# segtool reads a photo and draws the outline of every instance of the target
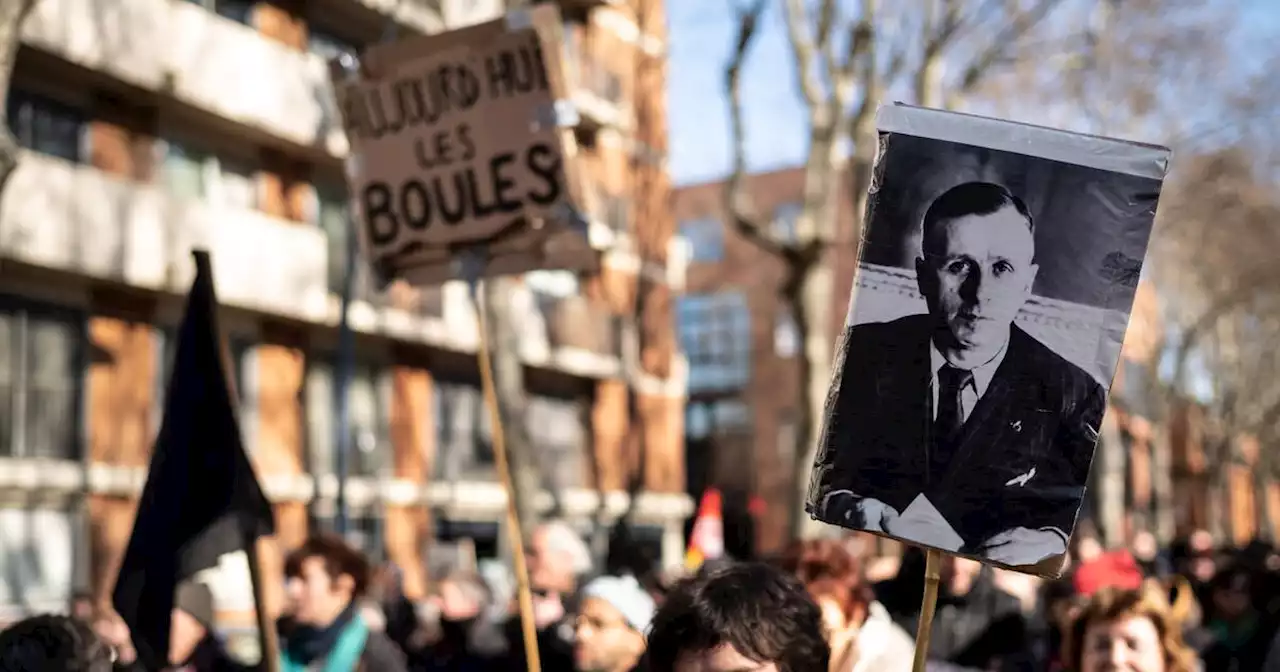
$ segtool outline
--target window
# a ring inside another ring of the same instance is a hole
[[[391,452],[390,411],[391,392],[388,381],[379,368],[358,362],[353,368],[347,391],[347,409],[350,433],[347,472],[352,477],[380,477],[390,465]],[[305,398],[307,418],[310,470],[313,475],[331,475],[336,473],[335,420],[332,412],[334,400],[334,364],[331,358],[312,358],[307,375]]]
[[[547,489],[558,490],[582,485],[584,451],[587,444],[584,407],[579,401],[528,395],[525,414],[527,430],[538,461],[542,466]]]
[[[7,102],[7,112],[10,129],[21,147],[74,162],[83,161],[86,122],[82,112],[69,106],[41,96],[15,90],[10,92]]]
[[[217,156],[212,152],[192,144],[170,139],[165,142],[166,148],[162,171],[166,190],[179,198],[205,200],[217,204],[253,210],[258,205],[257,168],[246,161]]]
[[[688,240],[692,250],[691,262],[713,263],[722,261],[724,257],[724,231],[722,223],[718,220],[713,218],[701,218],[680,223],[680,234]]]
[[[802,202],[787,202],[777,206],[774,211],[772,225],[775,236],[784,241],[792,242],[796,240],[798,219],[803,209]]]
[[[494,463],[491,440],[491,423],[479,387],[473,384],[437,380],[435,399],[435,412],[437,436],[436,478],[448,481],[481,476],[491,477]]]
[[[791,358],[796,356],[800,348],[800,338],[794,314],[788,306],[781,305],[775,318],[774,335],[774,349],[777,356],[783,358]]]
[[[749,379],[751,354],[750,314],[745,296],[740,292],[725,292],[716,294],[690,295],[679,298],[677,309],[680,343],[689,360],[690,366],[689,389],[693,392],[736,389],[745,386]]]
[[[620,233],[624,233],[628,231],[629,225],[631,206],[630,198],[615,196],[609,196],[606,201],[607,205],[606,218],[608,226],[611,230]]]
[[[311,25],[309,28],[308,51],[328,61],[336,58],[344,54],[358,56],[361,50],[351,41],[346,40],[325,29]]]
[[[0,456],[7,457],[73,460],[79,458],[80,398],[83,377],[84,329],[82,320],[66,312],[0,304]]]
[[[739,399],[723,399],[711,402],[690,402],[686,407],[686,436],[695,441],[715,436],[750,433],[753,425],[749,407]]]
[[[187,0],[191,3],[202,6],[224,18],[245,25],[252,25],[252,17],[254,4],[253,0]]]
[[[81,544],[83,526],[81,514],[62,510],[24,507],[0,509],[0,619],[15,620],[34,613],[49,612],[62,613],[69,601],[77,575],[77,559],[83,555]]]

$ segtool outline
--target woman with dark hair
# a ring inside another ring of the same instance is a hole
[[[885,608],[875,600],[872,588],[865,580],[860,561],[839,540],[823,539],[796,542],[786,550],[779,562],[780,568],[796,577],[821,609],[827,637],[832,649],[830,672],[855,672],[908,669],[912,661],[914,644],[910,636],[893,622]]]

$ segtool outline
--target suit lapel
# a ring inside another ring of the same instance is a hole
[[[975,452],[984,449],[1000,440],[1008,409],[1008,399],[1017,398],[1020,378],[1017,367],[1023,356],[1023,349],[1016,326],[1011,326],[1010,340],[1005,355],[987,389],[962,427],[959,445],[944,481],[949,488],[954,474],[965,473],[965,468]]]
[[[887,367],[882,369],[879,389],[882,396],[882,409],[904,413],[901,417],[882,417],[877,420],[889,426],[896,425],[894,432],[903,441],[897,448],[903,451],[902,459],[912,466],[912,470],[920,475],[922,484],[925,477],[932,421],[931,396],[930,386],[932,375],[930,370],[929,335],[927,329],[920,329],[919,337],[897,345],[904,350],[902,357],[888,357],[888,361],[900,361],[903,368]]]

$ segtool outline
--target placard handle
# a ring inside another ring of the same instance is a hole
[[[928,655],[932,625],[935,613],[940,583],[940,566],[943,552],[929,548],[926,553],[925,581],[920,615],[915,642],[915,649],[913,665],[913,672],[925,672]]]

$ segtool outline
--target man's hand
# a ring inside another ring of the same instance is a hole
[[[1047,558],[1067,552],[1064,537],[1055,530],[1047,529],[1035,530],[1023,527],[1017,527],[994,535],[979,546],[978,554],[990,560],[1013,566],[1030,565],[1035,564]]]
[[[865,529],[872,531],[878,531],[892,534],[891,528],[900,515],[897,510],[881,501],[873,498],[865,498],[857,503],[857,509],[863,517]]]

